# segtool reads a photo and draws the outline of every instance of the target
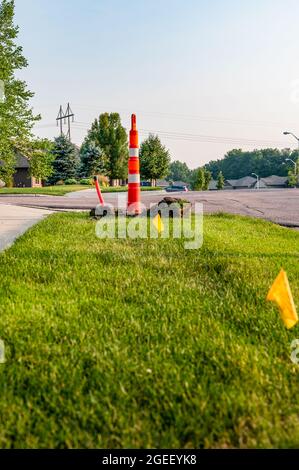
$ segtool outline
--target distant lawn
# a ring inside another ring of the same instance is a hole
[[[2,193],[3,194],[35,194],[59,196],[63,196],[68,193],[71,192],[79,191],[93,188],[93,186],[83,185],[77,185],[65,185],[49,186],[41,188],[4,188],[0,189],[0,197]],[[102,188],[102,193],[119,192],[126,192],[128,189],[122,186],[123,187],[108,187]],[[163,188],[157,187],[142,187],[140,191],[149,191],[160,190]]]
[[[95,237],[95,224],[86,214],[63,214],[51,216],[29,231],[11,248],[0,255],[0,296],[1,300],[0,335],[6,346],[7,363],[0,366],[0,447],[61,448],[188,447],[299,447],[298,367],[290,361],[290,342],[299,336],[299,326],[288,332],[281,322],[276,308],[265,300],[268,289],[282,266],[287,270],[297,306],[299,299],[299,233],[259,220],[233,216],[206,216],[204,246],[199,250],[185,250],[181,240],[100,240]]]
[[[81,185],[64,185],[50,186],[39,188],[41,187],[31,188],[4,188],[0,189],[0,197],[2,193],[3,194],[37,194],[58,196],[62,196],[70,192],[79,191],[86,189],[92,188],[92,186],[85,185]]]

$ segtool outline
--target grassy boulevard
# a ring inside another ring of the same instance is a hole
[[[205,217],[204,247],[199,250],[184,250],[183,240],[100,240],[95,237],[95,223],[84,214],[54,214],[20,238],[13,247],[1,254],[0,291],[1,302],[0,335],[6,346],[6,364],[0,366],[0,446],[22,448],[102,447],[106,448],[141,447],[299,447],[299,381],[298,368],[290,360],[290,342],[299,336],[298,327],[288,332],[280,321],[277,309],[265,301],[267,290],[282,266],[286,269],[297,305],[299,296],[298,258],[299,254],[299,233],[260,220],[224,215]]]
[[[70,192],[80,191],[93,188],[93,186],[83,185],[64,185],[48,186],[40,188],[4,188],[0,189],[0,198],[2,194],[9,194],[13,195],[18,194],[22,195],[23,194],[49,195],[58,196],[63,196]],[[107,187],[101,188],[103,193],[118,192],[127,192],[127,187],[121,186],[123,187]],[[150,191],[159,190],[162,188],[156,187],[142,187],[140,191]]]

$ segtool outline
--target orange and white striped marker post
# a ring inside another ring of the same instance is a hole
[[[131,118],[131,124],[130,137],[129,150],[128,173],[128,192],[127,215],[138,215],[141,213],[140,200],[140,174],[139,155],[139,151],[138,132],[136,126],[136,116],[134,113]]]

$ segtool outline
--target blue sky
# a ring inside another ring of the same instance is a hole
[[[43,118],[36,128],[36,135],[52,137],[58,134],[55,122],[60,103],[64,105],[69,101],[77,119],[72,129],[73,142],[81,143],[93,119],[100,113],[106,111],[119,111],[124,125],[128,128],[131,113],[136,112],[142,139],[151,131],[159,132],[162,141],[170,150],[172,158],[187,162],[190,167],[196,167],[212,159],[221,158],[231,148],[251,149],[272,146],[296,146],[296,142],[282,135],[282,130],[291,130],[299,133],[299,26],[299,1],[293,0],[127,0],[16,0],[16,21],[20,28],[19,40],[30,66],[19,74],[36,94],[32,102],[36,112],[41,113]]]

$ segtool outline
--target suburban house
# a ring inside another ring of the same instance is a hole
[[[211,180],[208,187],[208,190],[215,190],[219,189],[217,187],[217,181],[215,180]]]
[[[164,188],[169,186],[170,183],[164,179],[159,179],[157,180],[156,181],[156,186]]]
[[[247,176],[242,178],[234,180],[235,179],[225,180],[224,189],[250,189],[255,187],[257,180],[258,179],[251,177],[253,176]]]
[[[15,173],[13,179],[13,187],[41,187],[42,183],[35,178],[30,175],[30,163],[28,159],[19,153],[18,152],[16,158]],[[4,163],[0,161],[0,167]]]
[[[247,176],[239,179],[231,179],[225,180],[224,189],[228,190],[237,189],[239,190],[244,189],[257,189],[257,179],[251,176]],[[265,178],[260,178],[258,184],[259,189],[271,189],[288,188],[288,177],[282,176],[273,175]],[[209,187],[209,190],[213,190],[217,189],[217,183],[215,180],[211,180]]]
[[[190,184],[182,181],[173,181],[172,184],[172,186],[187,186],[185,187],[189,188]]]
[[[263,183],[266,187],[267,188],[284,188],[288,187],[288,177],[284,176],[282,176],[272,175],[272,176],[261,178],[260,183],[261,183],[260,186],[261,188]]]

